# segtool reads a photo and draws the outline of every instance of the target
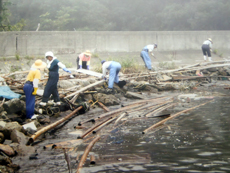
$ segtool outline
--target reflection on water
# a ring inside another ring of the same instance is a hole
[[[229,105],[230,101],[230,97],[216,97],[214,101],[180,116],[166,123],[163,129],[143,135],[141,134],[142,130],[154,124],[151,119],[144,119],[130,122],[118,130],[113,132],[107,139],[107,143],[102,149],[95,151],[102,155],[111,154],[136,154],[145,153],[150,154],[150,159],[149,163],[139,163],[135,162],[127,164],[123,164],[115,163],[106,168],[106,161],[103,167],[96,171],[97,167],[91,168],[84,168],[85,172],[165,172],[230,172],[230,152],[229,148],[230,144],[230,139],[229,135],[230,129],[230,110]],[[197,104],[201,104],[207,101],[203,99],[197,101]]]

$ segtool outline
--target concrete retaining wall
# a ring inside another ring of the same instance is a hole
[[[230,47],[230,31],[151,31],[147,32],[137,31],[122,31],[118,32],[100,31],[61,31],[42,31],[40,32],[0,32],[0,56],[13,56],[17,53],[21,56],[29,55],[30,56],[44,55],[45,51],[53,51],[55,55],[76,55],[86,50],[87,49],[98,53],[109,52],[114,53],[125,52],[129,53],[136,52],[140,52],[143,47],[148,44],[154,43],[158,43],[158,51],[167,51],[200,50],[204,40],[210,37],[214,42],[213,49],[228,50]]]

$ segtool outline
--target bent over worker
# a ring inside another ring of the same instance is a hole
[[[90,66],[91,52],[88,50],[84,51],[86,52],[81,53],[78,57],[76,61],[77,61],[77,69],[83,69],[81,68],[89,70]]]
[[[49,52],[46,52],[45,55],[48,64],[47,67],[49,71],[49,77],[45,87],[44,92],[42,98],[42,102],[40,102],[40,105],[45,106],[47,106],[46,105],[48,101],[50,96],[53,95],[53,98],[56,105],[60,105],[61,104],[57,87],[57,85],[59,78],[59,67],[63,69],[66,72],[71,73],[71,71],[67,69],[65,65],[60,62],[56,57],[55,58],[53,54],[50,50]]]
[[[144,62],[147,69],[150,70],[152,69],[151,63],[151,59],[149,55],[150,52],[152,56],[154,56],[153,51],[153,50],[157,48],[157,44],[151,44],[153,45],[148,45],[143,48],[140,55],[142,58]]]
[[[41,74],[40,70],[42,70],[46,67],[46,63],[42,62],[43,61],[39,59],[35,61],[35,62],[32,66],[26,79],[26,83],[24,85],[23,90],[25,94],[26,98],[26,118],[29,119],[33,119],[35,106],[35,95],[37,94],[38,84],[41,78]]]
[[[211,60],[212,62],[211,54],[212,46],[213,42],[211,38],[208,38],[208,39],[204,41],[202,47],[201,46],[204,58],[204,61],[208,60],[207,59],[207,54],[210,62]]]
[[[109,73],[109,78],[108,85],[108,89],[111,90],[113,89],[114,82],[117,83],[119,83],[119,78],[118,74],[121,68],[121,64],[117,62],[113,61],[107,61],[103,60],[101,61],[102,67],[102,74],[103,72],[102,78],[106,80],[106,75],[108,71]]]

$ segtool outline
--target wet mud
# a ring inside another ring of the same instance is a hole
[[[64,172],[62,173],[76,172],[78,165],[85,150],[89,143],[97,136],[101,137],[94,145],[90,151],[81,171],[82,173],[129,172],[131,173],[138,172],[230,172],[229,141],[230,124],[229,115],[230,91],[224,88],[230,84],[227,80],[217,85],[213,85],[209,87],[197,87],[196,89],[188,91],[169,91],[160,92],[155,95],[148,95],[145,97],[165,97],[174,96],[174,101],[175,105],[163,111],[156,117],[145,117],[147,109],[134,111],[123,117],[116,125],[112,122],[100,130],[95,133],[91,133],[82,139],[78,138],[87,130],[99,122],[87,122],[79,126],[79,122],[83,122],[89,119],[93,119],[105,113],[103,109],[99,107],[91,107],[89,111],[72,118],[66,122],[40,136],[33,144],[36,150],[36,153],[25,156],[19,156],[12,158],[13,163],[20,165],[19,173],[27,173]],[[142,132],[151,126],[183,110],[208,102],[206,104],[181,114],[144,134]],[[127,105],[141,99],[130,99],[123,97],[121,102],[122,104],[114,106],[107,106],[112,111],[122,108],[122,105]],[[70,111],[60,113],[59,117],[51,117],[52,122],[67,115]]]

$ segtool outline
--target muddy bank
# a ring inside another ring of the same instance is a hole
[[[7,150],[2,148],[2,170],[8,170],[8,172],[69,172],[69,169],[76,172],[87,147],[97,136],[99,139],[86,156],[81,172],[121,172],[178,171],[210,171],[214,169],[225,171],[229,169],[227,165],[229,161],[226,148],[227,142],[226,135],[229,130],[227,117],[228,111],[224,106],[229,104],[228,94],[229,82],[228,65],[222,64],[211,66],[206,65],[183,69],[178,76],[178,71],[162,71],[138,74],[122,74],[121,79],[127,81],[126,85],[121,88],[116,85],[113,93],[106,93],[106,81],[82,91],[74,100],[75,95],[69,97],[67,96],[90,85],[95,83],[99,80],[83,74],[76,73],[74,79],[62,74],[59,83],[59,90],[62,100],[62,105],[58,106],[51,104],[47,107],[36,106],[36,111],[39,115],[36,120],[25,120],[25,106],[23,94],[20,90],[22,85],[21,80],[25,77],[21,74],[13,78],[3,78],[12,90],[23,95],[19,98],[11,100],[2,100],[1,123],[1,131],[5,139],[1,141],[4,147],[8,146]],[[69,115],[82,105],[83,111],[79,111],[67,120],[41,134],[28,144],[29,139],[40,130],[64,118]],[[224,145],[217,143],[220,139],[224,140]],[[31,122],[30,128],[22,127]],[[108,123],[101,128],[102,122]],[[41,100],[41,96],[37,96],[37,100]],[[40,89],[44,87],[42,82]]]

